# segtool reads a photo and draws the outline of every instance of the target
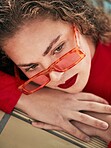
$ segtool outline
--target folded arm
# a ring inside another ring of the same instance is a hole
[[[87,125],[89,125],[95,127],[99,129],[107,129],[108,125],[107,123],[101,120],[84,113],[80,112],[81,110],[90,111],[100,112],[105,113],[110,113],[111,115],[111,106],[107,105],[105,100],[99,97],[92,94],[87,93],[69,94],[64,92],[46,88],[44,88],[40,90],[39,91],[27,96],[27,95],[22,94],[21,99],[19,99],[18,104],[17,102],[16,108],[20,109],[24,112],[28,114],[30,117],[40,121],[41,122],[33,122],[32,124],[33,126],[45,129],[53,129],[62,130],[85,141],[89,140],[88,139],[88,136],[83,131],[79,130],[79,128],[74,125],[72,125],[70,121],[73,120],[78,121],[76,122],[86,123],[87,120]]]

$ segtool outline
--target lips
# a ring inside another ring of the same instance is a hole
[[[62,84],[59,84],[58,87],[64,89],[66,89],[72,86],[73,84],[74,86],[74,82],[75,83],[77,78],[77,74],[75,75],[69,79],[64,82],[66,83]]]

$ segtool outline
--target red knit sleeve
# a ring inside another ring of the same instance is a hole
[[[108,148],[111,148],[111,141],[108,146]]]
[[[1,110],[7,113],[10,113],[13,109],[19,99],[21,95],[21,92],[17,89],[16,80],[15,78],[11,76],[0,71],[0,110]]]

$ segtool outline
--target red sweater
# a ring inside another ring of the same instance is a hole
[[[108,146],[108,148],[111,148],[111,141]]]
[[[104,98],[105,99],[109,102],[110,105],[111,103],[111,44],[108,46],[102,45],[104,44],[99,44],[96,49],[95,55],[94,56],[92,60],[91,70],[89,80],[84,90],[85,92],[89,92],[97,95]]]
[[[7,113],[10,113],[13,109],[17,102],[20,97],[21,93],[17,88],[16,82],[15,78],[11,76],[0,71],[0,110],[1,110]]]

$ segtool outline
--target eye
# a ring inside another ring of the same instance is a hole
[[[24,70],[26,71],[27,72],[28,72],[36,70],[38,66],[38,64],[34,64]]]
[[[60,53],[63,49],[65,43],[63,43],[60,45],[52,51],[53,56],[55,54],[56,54]]]

